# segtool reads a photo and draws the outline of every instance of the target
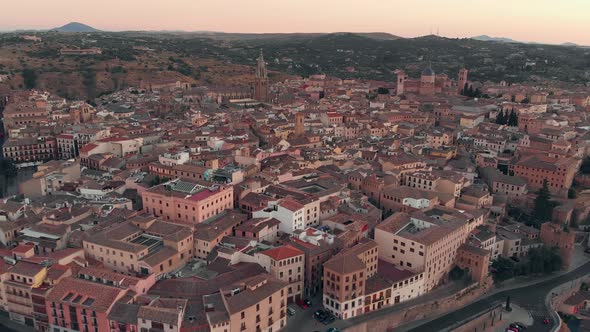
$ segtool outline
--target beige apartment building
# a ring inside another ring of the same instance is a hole
[[[323,278],[324,282],[323,299],[323,304],[325,308],[341,319],[348,319],[360,315],[364,313],[363,305],[363,301],[365,294],[365,288],[367,279],[376,274],[378,261],[377,244],[371,240],[366,239],[357,245],[341,252],[329,260],[324,265]]]
[[[265,268],[271,275],[277,279],[287,283],[287,298],[289,302],[294,301],[301,298],[304,290],[305,256],[304,252],[290,245],[287,245],[266,250],[256,254],[259,264]]]
[[[133,218],[123,223],[117,224],[89,237],[82,242],[86,257],[102,262],[105,266],[115,271],[131,275],[148,275],[153,273],[159,276],[173,271],[183,266],[193,256],[194,244],[193,234],[190,228],[165,222],[151,216],[143,215]]]
[[[201,259],[205,260],[209,254],[220,242],[225,236],[230,236],[234,234],[234,229],[247,220],[247,215],[243,214],[230,212],[231,213],[226,213],[208,222],[200,223],[195,226],[194,237],[194,256]]]
[[[22,182],[19,185],[19,193],[25,195],[25,197],[34,198],[44,196],[60,190],[65,183],[76,181],[80,178],[81,171],[79,162],[71,161],[50,161],[38,166],[37,171],[33,174],[32,178]]]
[[[418,273],[423,272],[425,277],[425,292],[437,286],[454,265],[457,250],[466,240],[471,230],[483,222],[483,217],[466,214],[462,214],[457,210],[447,208],[437,207],[426,211],[418,211],[412,214],[400,213],[393,215],[377,226],[375,230],[375,240],[379,246],[379,258],[385,261],[400,267],[404,267]]]
[[[258,275],[226,286],[218,293],[203,296],[206,317],[209,324],[210,332],[256,332],[263,331],[267,332],[280,331],[286,324],[286,313],[287,303],[286,284],[267,275]]]

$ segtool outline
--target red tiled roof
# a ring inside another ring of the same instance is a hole
[[[34,248],[34,244],[19,244],[18,246],[12,249],[12,252],[15,253],[25,253],[29,251]]]
[[[260,253],[270,257],[276,261],[278,261],[289,258],[294,257],[305,254],[300,250],[290,245],[287,245],[279,247],[263,251]]]
[[[80,153],[87,152],[88,152],[94,149],[94,148],[98,147],[98,145],[91,143],[89,143],[80,148]]]
[[[69,299],[75,299],[78,295],[83,297],[76,303],[84,308],[84,303],[87,303],[86,307],[87,307],[98,312],[108,312],[112,305],[127,292],[127,290],[114,287],[71,277],[69,277],[62,280],[55,286],[53,288],[47,296],[47,301],[56,302],[62,302],[68,293],[72,293],[74,295]],[[95,301],[84,302],[92,298]]]

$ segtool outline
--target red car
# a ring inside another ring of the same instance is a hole
[[[312,304],[310,300],[304,299],[298,299],[296,303],[301,307],[301,308],[306,309],[310,308]]]
[[[543,320],[543,324],[548,325],[550,324],[550,320],[548,318],[544,318]]]

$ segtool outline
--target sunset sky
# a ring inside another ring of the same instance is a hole
[[[26,1],[4,0],[2,7],[3,14],[0,23],[0,30],[7,30],[31,28],[42,29],[57,27],[72,21],[84,23],[103,30],[202,30],[232,32],[386,32],[405,37],[422,36],[438,29],[441,35],[449,37],[469,37],[483,34],[512,38],[517,40],[553,43],[573,42],[590,46],[590,0],[404,0],[217,0],[213,1],[195,0],[169,0],[165,1],[145,0],[38,0]]]

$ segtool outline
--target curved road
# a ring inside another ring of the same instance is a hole
[[[530,311],[534,320],[534,325],[528,328],[527,331],[549,331],[551,326],[542,324],[542,319],[550,316],[549,312],[545,305],[545,298],[552,289],[558,286],[579,278],[590,273],[590,262],[587,263],[572,271],[542,282],[527,286],[512,289],[499,292],[490,296],[474,302],[462,308],[435,319],[410,330],[412,332],[427,332],[438,331],[450,327],[456,323],[476,315],[497,303],[501,303],[506,301],[507,296],[510,296],[512,302]]]

